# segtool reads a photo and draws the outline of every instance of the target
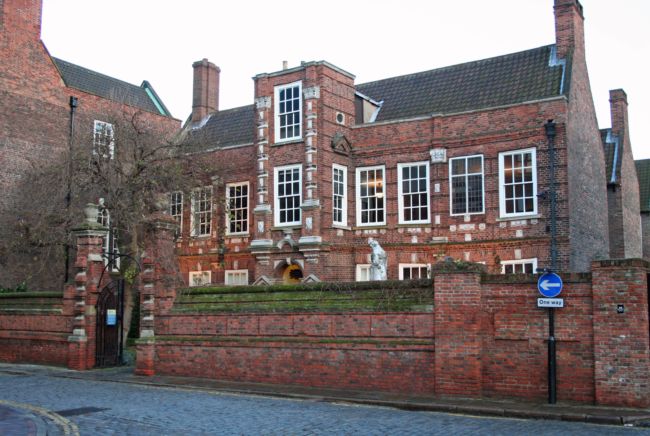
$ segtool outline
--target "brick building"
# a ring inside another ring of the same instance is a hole
[[[635,161],[636,171],[638,177],[639,187],[640,208],[642,239],[642,252],[644,258],[650,258],[650,159],[644,159]]]
[[[24,185],[31,170],[66,157],[71,143],[86,144],[89,152],[94,147],[103,146],[114,147],[113,130],[108,114],[141,112],[153,122],[173,131],[180,128],[180,121],[173,119],[151,85],[145,80],[139,87],[50,56],[41,39],[41,0],[2,0],[0,4],[0,108],[0,161],[2,168],[0,175],[0,239],[11,238],[23,211],[15,209],[20,197],[25,195]],[[60,289],[64,266],[61,253],[56,251],[44,270],[36,270],[39,253],[23,258],[19,252],[7,251],[0,254],[0,286],[12,286],[27,279],[32,289]],[[63,197],[52,201],[60,201],[63,208]]]
[[[582,5],[576,0],[554,0],[556,43],[518,53],[357,85],[354,75],[325,61],[303,62],[300,66],[254,76],[255,104],[227,110],[218,110],[219,68],[205,59],[194,64],[194,99],[192,117],[184,127],[187,150],[216,162],[237,162],[237,168],[191,194],[173,193],[171,211],[183,228],[177,244],[183,272],[191,283],[256,283],[303,280],[367,280],[369,257],[368,237],[376,238],[388,253],[388,278],[424,277],[430,264],[448,256],[460,260],[485,263],[491,272],[534,272],[536,268],[550,267],[551,226],[551,181],[549,152],[551,141],[555,149],[557,259],[560,270],[587,271],[592,260],[609,257],[610,249],[618,256],[638,256],[640,251],[634,171],[616,182],[623,189],[610,190],[610,201],[621,213],[608,212],[607,168],[605,155],[614,136],[626,154],[615,163],[626,168],[632,163],[627,125],[625,92],[611,91],[613,128],[600,137],[586,68]],[[230,210],[214,207],[225,197]]]

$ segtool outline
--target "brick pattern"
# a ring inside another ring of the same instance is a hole
[[[623,405],[633,407],[648,407],[650,403],[650,340],[648,274],[648,262],[640,260],[594,262],[593,281],[595,385],[595,399],[598,404]]]

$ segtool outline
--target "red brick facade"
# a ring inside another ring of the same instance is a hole
[[[0,190],[4,193],[0,198],[0,238],[12,238],[21,214],[15,211],[17,200],[30,189],[24,185],[30,173],[52,163],[62,162],[66,159],[71,140],[71,118],[70,97],[76,97],[78,106],[74,116],[72,143],[77,144],[87,144],[88,152],[92,148],[94,120],[110,121],[118,115],[142,112],[144,117],[167,131],[175,131],[181,126],[179,121],[159,113],[147,112],[130,104],[121,102],[125,98],[117,93],[111,98],[106,98],[66,85],[61,72],[40,38],[42,0],[4,0],[0,5],[0,132],[0,161],[4,170],[0,173]],[[63,252],[56,252],[51,261],[46,262],[40,257],[49,255],[39,253],[36,263],[31,254],[26,257],[14,251],[0,254],[0,286],[12,287],[26,280],[30,289],[47,290],[60,289],[64,270]],[[47,268],[36,270],[35,265],[47,263]],[[61,197],[61,208],[65,206]]]
[[[183,275],[188,279],[190,272],[210,271],[210,283],[224,283],[230,270],[247,270],[249,284],[287,281],[287,271],[297,268],[302,276],[327,281],[358,280],[358,270],[369,263],[368,237],[376,238],[388,254],[388,278],[395,279],[402,277],[401,265],[428,266],[445,257],[483,263],[492,274],[506,271],[506,265],[526,263],[536,268],[550,267],[551,229],[549,139],[543,126],[551,119],[556,124],[555,148],[556,162],[558,270],[588,271],[593,260],[609,258],[610,242],[614,250],[619,242],[629,247],[629,256],[640,256],[639,243],[636,179],[627,157],[625,191],[607,209],[606,165],[589,82],[585,57],[582,6],[575,0],[555,0],[556,40],[547,63],[562,68],[561,93],[554,97],[474,110],[436,114],[377,122],[359,118],[359,97],[353,75],[326,62],[304,62],[297,67],[255,76],[255,106],[250,120],[254,138],[239,146],[207,151],[210,160],[239,162],[237,170],[223,174],[221,184],[248,182],[248,233],[234,237],[217,238],[225,216],[220,204],[224,196],[214,196],[213,237],[184,239],[190,234],[186,228],[178,245]],[[535,154],[535,212],[511,216],[505,213],[502,160],[504,153],[524,151]],[[451,213],[450,159],[481,156],[484,209],[479,213]],[[428,218],[420,222],[408,223],[401,217],[400,164],[419,163],[426,166]],[[385,221],[372,226],[360,224],[357,170],[375,166],[383,169],[383,194]],[[301,194],[300,221],[285,226],[278,222],[278,170],[290,165],[299,166]],[[291,141],[276,139],[280,92],[287,84],[300,84],[301,134]],[[346,170],[344,222],[334,222],[333,168]],[[195,77],[195,93],[218,96],[218,89],[210,89],[206,81],[199,91]],[[187,194],[183,222],[188,227],[192,216]],[[193,116],[191,130],[207,121]],[[431,154],[443,150],[445,158],[435,161]],[[204,60],[194,65],[212,65],[218,75],[218,68]],[[619,128],[627,133],[627,124],[622,120]]]

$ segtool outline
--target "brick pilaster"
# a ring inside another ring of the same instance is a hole
[[[648,297],[648,273],[650,265],[647,261],[639,259],[596,261],[592,265],[593,313],[595,375],[595,396],[597,404],[637,407],[650,407],[650,339]]]
[[[434,286],[435,375],[435,394],[477,397],[482,394],[482,363],[483,331],[481,305],[481,294],[480,271],[454,271],[452,266],[451,271],[435,271]]]

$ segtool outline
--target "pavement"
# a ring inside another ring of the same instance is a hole
[[[650,409],[618,408],[563,402],[552,405],[541,402],[499,399],[471,399],[425,396],[410,396],[398,394],[269,384],[233,382],[188,377],[168,376],[158,376],[147,377],[133,375],[133,368],[128,366],[84,371],[75,371],[62,368],[34,365],[0,363],[0,374],[21,375],[37,375],[51,377],[176,388],[180,389],[287,398],[302,400],[379,406],[407,410],[441,412],[456,414],[533,419],[548,419],[552,420],[639,427],[650,427]],[[65,418],[53,412],[30,405],[0,400],[0,435],[39,435],[78,434],[73,424]]]

